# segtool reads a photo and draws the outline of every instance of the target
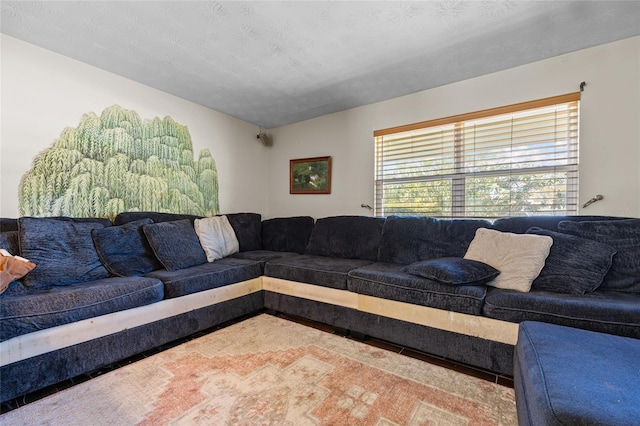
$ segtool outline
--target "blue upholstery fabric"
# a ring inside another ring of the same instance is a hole
[[[348,290],[361,294],[452,311],[476,315],[481,315],[483,300],[486,293],[486,287],[482,285],[452,286],[403,272],[404,265],[385,263],[376,263],[353,270],[349,273]]]
[[[405,217],[391,216],[386,219],[383,230],[379,253],[378,262],[408,264],[419,261],[445,257],[463,257],[478,228],[491,228],[489,221],[468,219],[450,220],[441,220],[429,217]]]
[[[529,229],[526,233],[553,237],[553,243],[549,255],[546,259],[544,267],[532,285],[532,290],[553,291],[562,293],[581,294],[593,291],[599,287],[610,268],[616,251],[613,247],[595,241],[534,227]]]
[[[228,257],[210,263],[206,263],[183,269],[171,271],[165,270],[161,270],[153,271],[145,276],[160,279],[164,284],[164,289],[165,299],[178,297],[190,294],[252,279],[259,277],[261,274],[260,264],[253,261],[238,259]]]
[[[295,257],[272,261],[267,262],[264,273],[266,276],[288,280],[312,284],[327,287],[345,290],[347,289],[347,273],[351,270],[373,263],[366,260],[333,258],[323,256],[301,255]]]
[[[445,284],[454,285],[482,285],[494,279],[501,272],[496,269],[482,262],[461,258],[446,257],[435,259],[415,262],[402,269],[406,273],[419,276]]]
[[[163,296],[163,287],[161,282],[155,279],[140,277],[114,277],[93,282],[64,286],[56,286],[48,289],[30,290],[28,294],[0,299],[0,340],[6,340],[16,336],[81,320],[149,304],[162,300]]]
[[[360,311],[345,307],[268,291],[265,291],[264,298],[266,308],[331,325],[397,344],[441,357],[475,366],[509,376],[513,374],[513,345],[493,341],[404,321]]]
[[[537,321],[550,323],[631,337],[640,338],[640,295],[620,292],[599,290],[581,295],[564,294],[551,292],[534,291],[526,293],[516,291],[490,288],[485,299],[483,310],[484,315],[493,318],[512,322]]]
[[[132,276],[143,275],[151,271],[162,268],[162,266],[155,256],[143,231],[142,226],[153,223],[151,219],[147,218],[117,226],[113,226],[101,229],[93,229],[91,233],[98,256],[108,272],[116,276]]]
[[[262,228],[261,215],[254,213],[235,213],[226,215],[235,233],[239,243],[239,250],[242,251],[260,250],[263,248],[262,243]]]
[[[313,229],[305,254],[319,256],[323,256],[347,259],[355,259],[376,261],[384,219],[360,216],[337,216],[318,219]]]
[[[637,376],[640,369],[640,340],[535,322],[525,322],[520,325],[514,360],[514,380],[519,426],[556,425],[636,425],[640,419],[640,381]]]
[[[202,217],[188,214],[165,213],[155,212],[120,212],[115,218],[113,224],[115,225],[119,225],[143,219],[150,219],[155,223],[175,221],[185,219],[189,219],[193,223],[195,219]]]
[[[143,230],[156,257],[167,271],[174,271],[205,263],[207,262],[206,255],[201,245],[192,223],[189,219],[183,219],[177,221],[165,222],[143,225]]]
[[[577,222],[599,220],[616,220],[621,218],[605,216],[517,216],[515,217],[508,217],[496,219],[493,223],[494,229],[504,232],[509,232],[521,234],[526,232],[530,227],[537,227],[557,232],[559,232],[558,225],[561,221],[570,221]]]
[[[288,252],[265,250],[256,250],[252,251],[248,251],[235,253],[228,257],[233,258],[242,259],[254,261],[260,263],[261,271],[264,271],[265,266],[268,261],[283,259],[298,256],[298,254],[293,252]]]
[[[4,249],[8,251],[13,255],[20,255],[19,242],[19,235],[18,231],[7,231],[0,233],[0,248]]]
[[[12,218],[0,218],[0,232],[17,231],[18,231],[18,219]]]
[[[262,222],[262,236],[263,246],[265,250],[285,252],[293,252],[303,254],[307,245],[314,226],[314,219],[308,216],[298,216],[300,217],[277,218],[269,219]]]
[[[6,401],[10,399],[80,375],[89,373],[97,369],[176,340],[255,312],[263,307],[263,292],[256,292],[251,294],[165,318],[146,324],[97,338],[0,367],[1,384],[0,389],[0,401]]]
[[[25,286],[35,288],[44,288],[54,285],[66,285],[103,279],[110,275],[100,262],[91,237],[91,230],[104,228],[104,222],[75,221],[46,218],[36,218],[24,217],[19,219],[19,235],[20,255],[35,263],[36,267],[21,280]]]
[[[640,219],[623,219],[625,220],[573,222],[567,221],[560,222],[558,226],[560,231],[610,245],[618,251],[613,258],[612,266],[600,288],[636,293],[640,293]]]

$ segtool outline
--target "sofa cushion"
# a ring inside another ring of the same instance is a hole
[[[553,291],[563,293],[582,294],[593,291],[600,285],[611,266],[616,249],[606,244],[599,243],[595,241],[534,227],[526,232],[532,234],[549,236],[553,238],[553,244],[541,272],[533,282],[532,289],[537,290]]]
[[[346,259],[355,259],[376,261],[384,219],[362,216],[337,216],[318,219],[313,229],[305,254]]]
[[[183,219],[177,221],[165,222],[143,225],[143,230],[156,257],[167,271],[173,271],[186,268],[207,262],[206,255],[200,244],[191,220],[187,219]]]
[[[166,213],[154,212],[120,212],[115,218],[113,222],[114,225],[119,225],[143,219],[150,219],[155,223],[175,221],[184,219],[188,219],[192,222],[196,219],[202,217],[189,214]]]
[[[415,262],[405,267],[402,271],[410,274],[419,276],[445,284],[454,285],[482,285],[495,278],[501,272],[496,269],[484,263],[462,258],[452,257],[442,258]]]
[[[502,232],[483,228],[479,228],[464,257],[464,258],[487,263],[500,271],[500,275],[486,284],[494,287],[512,289],[525,292],[530,290],[533,280],[537,277],[544,266],[545,260],[549,253],[553,241],[552,237],[537,235],[526,235]]]
[[[264,273],[266,276],[317,285],[327,287],[345,290],[347,289],[347,273],[352,270],[371,263],[371,261],[354,259],[347,259],[308,255],[300,255],[294,257],[271,261],[267,262]]]
[[[294,257],[299,256],[299,254],[294,252],[288,252],[265,250],[253,250],[255,251],[250,251],[234,253],[229,257],[233,258],[249,260],[259,263],[261,267],[261,271],[265,272],[264,271],[266,263],[270,261]]]
[[[12,218],[0,218],[0,233],[2,233],[12,231],[18,231],[18,219]]]
[[[20,255],[35,263],[37,267],[22,279],[26,287],[43,288],[55,285],[66,285],[97,280],[107,278],[109,274],[100,261],[91,237],[91,230],[104,228],[104,222],[76,221],[42,218],[23,217],[19,219],[19,235]]]
[[[563,221],[571,221],[575,222],[601,220],[608,220],[621,219],[616,217],[602,216],[549,216],[535,215],[533,216],[520,216],[508,217],[496,219],[493,223],[493,229],[505,232],[509,232],[522,234],[532,227],[537,227],[557,232],[559,233],[558,224]]]
[[[166,270],[159,270],[151,272],[146,276],[161,280],[164,285],[164,289],[165,299],[169,299],[220,287],[252,279],[257,278],[261,275],[261,269],[259,263],[247,260],[230,258],[226,258],[212,262],[206,262],[202,264],[182,269],[170,271]]]
[[[143,275],[153,270],[160,269],[162,266],[155,256],[143,231],[143,226],[154,222],[149,218],[100,229],[93,229],[91,233],[98,256],[108,272],[115,276],[130,276]]]
[[[4,249],[13,255],[20,255],[18,231],[8,231],[6,232],[0,232],[0,249]]]
[[[276,218],[266,220],[262,222],[262,239],[264,249],[269,251],[292,252],[303,254],[307,245],[314,226],[314,219],[308,216],[300,216],[298,217]]]
[[[533,321],[539,321],[631,337],[640,338],[640,295],[621,292],[599,290],[581,295],[566,294],[550,292],[536,291],[525,293],[515,291],[490,288],[486,297],[483,312],[488,317],[512,322]]]
[[[547,425],[628,425],[637,424],[640,417],[640,382],[637,375],[640,370],[640,340],[535,322],[525,322],[520,325],[514,359],[514,376],[518,422],[522,426]]]
[[[480,315],[487,286],[479,285],[453,286],[413,275],[403,271],[405,266],[396,264],[384,263],[377,263],[349,271],[348,290],[356,293],[451,311],[476,315]]]
[[[239,243],[234,231],[229,222],[226,216],[222,216],[210,217],[194,220],[194,228],[199,239],[201,245],[205,252],[208,262],[212,262],[235,253],[239,251]]]
[[[612,266],[601,285],[601,289],[606,289],[637,293],[640,293],[640,219],[622,219],[624,220],[574,222],[566,221],[560,222],[558,226],[561,232],[607,244],[615,248],[618,252],[613,256]]]
[[[254,213],[235,213],[226,215],[230,223],[234,230],[239,243],[239,251],[261,250],[263,248],[262,243],[262,228],[261,215]]]
[[[443,220],[430,217],[405,217],[391,216],[386,219],[383,229],[378,259],[381,262],[407,264],[422,260],[427,260],[444,257],[463,257],[478,228],[491,228],[490,222],[482,220],[465,219]]]
[[[17,336],[114,312],[133,308],[153,303],[163,299],[163,287],[161,282],[155,279],[142,277],[112,277],[87,283],[51,287],[47,289],[29,290],[28,294],[0,299],[0,340],[5,340]]]

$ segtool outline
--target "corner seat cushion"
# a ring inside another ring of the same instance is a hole
[[[294,252],[287,252],[267,250],[254,250],[252,251],[240,252],[232,254],[230,258],[242,259],[249,260],[260,263],[261,269],[263,272],[267,262],[274,260],[289,258],[299,256],[299,254]]]
[[[349,271],[372,263],[371,261],[363,260],[334,258],[330,257],[306,255],[300,255],[295,257],[272,261],[266,263],[264,275],[271,277],[317,285],[336,289],[347,290],[347,275]]]
[[[483,301],[487,290],[485,285],[477,285],[455,286],[441,283],[404,272],[405,265],[386,263],[377,263],[349,271],[348,290],[354,292],[365,295],[446,310],[475,315],[481,315]]]
[[[162,300],[164,295],[162,282],[153,278],[137,277],[113,277],[96,281],[65,286],[57,286],[47,289],[30,290],[24,294],[0,299],[0,340],[6,340],[21,335],[102,315],[146,305]]]
[[[447,257],[463,257],[475,235],[477,228],[491,228],[489,221],[473,219],[458,219],[448,220],[429,217],[407,217],[391,216],[386,219],[383,229],[378,257],[378,262],[389,263],[409,264],[419,261]]]
[[[525,322],[520,325],[514,359],[514,381],[519,424],[523,426],[532,425],[636,425],[640,417],[640,383],[637,379],[640,368],[640,340],[537,322]]]
[[[533,291],[526,293],[510,290],[490,288],[488,292],[483,309],[484,315],[491,318],[513,322],[534,321],[544,322],[630,337],[640,338],[640,294],[600,290],[582,295],[578,295],[539,291]]]
[[[248,260],[229,258],[229,257],[209,263],[206,263],[191,267],[173,271],[161,270],[153,271],[145,276],[155,278],[163,282],[164,286],[165,299],[169,299],[220,287],[252,279],[257,278],[261,275],[261,268],[258,262]]]
[[[377,259],[384,219],[364,216],[337,216],[318,219],[311,234],[310,239],[304,254],[318,256],[322,256],[345,259],[357,259],[375,262]]]

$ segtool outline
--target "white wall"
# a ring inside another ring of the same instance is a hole
[[[76,127],[84,113],[93,112],[99,115],[105,108],[115,104],[137,112],[143,119],[170,116],[178,122],[187,126],[191,134],[195,157],[202,148],[209,148],[217,164],[220,190],[219,197],[221,211],[225,213],[245,211],[265,214],[267,205],[266,178],[268,168],[264,158],[267,150],[256,140],[257,126],[99,69],[5,35],[0,35],[1,52],[0,209],[0,217],[17,217],[19,213],[18,204],[18,188],[21,176],[31,168],[31,163],[36,154],[49,147],[66,126]]]
[[[640,217],[640,37],[635,37],[476,78],[390,100],[273,129],[274,145],[269,155],[268,217],[303,215],[318,217],[346,214],[369,214],[359,206],[363,203],[373,205],[374,154],[373,130],[386,128],[578,91],[580,82],[587,81],[581,104],[580,175],[580,204],[597,194],[604,194],[604,200],[594,204],[578,213]],[[333,163],[332,193],[328,195],[289,195],[288,171],[289,159],[331,155]]]

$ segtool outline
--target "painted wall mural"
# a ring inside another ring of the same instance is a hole
[[[201,149],[198,159],[194,160],[192,142],[187,126],[178,123],[170,117],[142,120],[136,112],[114,105],[107,108],[98,116],[92,112],[83,115],[77,127],[66,127],[53,145],[35,156],[32,168],[22,176],[19,191],[19,203],[20,215],[31,216],[113,217],[122,211],[156,211],[210,216],[219,213],[217,172],[215,162],[208,149]]]

